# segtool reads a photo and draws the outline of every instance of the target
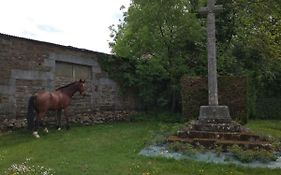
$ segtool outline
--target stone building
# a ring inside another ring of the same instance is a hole
[[[73,99],[70,109],[72,115],[76,114],[93,113],[97,111],[114,111],[131,110],[135,108],[136,104],[132,95],[125,94],[121,95],[119,92],[119,86],[114,80],[110,79],[107,72],[103,71],[99,63],[98,59],[106,59],[106,57],[112,57],[112,55],[66,46],[7,35],[0,33],[0,120],[4,118],[20,118],[26,115],[28,98],[38,90],[40,89],[53,90],[58,87],[65,85],[81,78],[86,80],[87,96],[83,98],[76,94]]]

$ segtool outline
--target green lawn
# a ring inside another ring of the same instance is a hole
[[[281,170],[277,169],[273,170],[269,169],[255,168],[244,168],[233,165],[218,165],[186,160],[179,161],[171,159],[143,157],[137,154],[145,146],[145,142],[151,140],[155,132],[163,129],[163,125],[159,122],[137,122],[133,123],[120,123],[104,124],[80,127],[79,126],[73,127],[68,131],[61,131],[51,130],[48,135],[44,135],[39,139],[34,139],[31,134],[24,131],[18,131],[0,136],[0,175],[4,174],[13,163],[21,164],[26,158],[31,159],[29,164],[42,166],[54,169],[56,175],[77,175],[81,174],[98,175],[116,175],[114,174],[127,175],[133,174],[142,175],[151,175],[155,174],[164,175],[178,175],[182,174],[187,175],[207,174],[220,175],[228,174],[239,175],[245,174],[266,175],[280,174]],[[247,126],[255,130],[276,136],[281,137],[281,121],[251,121]],[[176,124],[164,124],[172,127]]]
[[[269,135],[273,137],[281,139],[281,120],[251,120],[246,126],[250,128],[251,128],[251,130],[263,135]]]

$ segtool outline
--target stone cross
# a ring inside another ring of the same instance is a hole
[[[215,0],[208,0],[208,4],[207,7],[205,7],[201,8],[199,12],[202,14],[207,14],[207,30],[208,42],[207,46],[208,52],[208,87],[209,101],[209,105],[218,105],[218,96],[217,79],[217,75],[216,56],[216,46],[215,27],[215,12],[222,10],[222,5],[215,5]]]
[[[208,0],[208,2],[207,7],[205,7],[201,8],[199,12],[206,15],[207,13],[207,30],[208,40],[207,44],[208,56],[208,89],[209,105],[207,106],[201,106],[200,109],[199,121],[207,122],[212,121],[217,121],[230,122],[231,120],[230,114],[227,106],[220,106],[218,103],[218,96],[217,75],[216,54],[216,41],[215,32],[216,34],[215,25],[215,12],[221,11],[223,9],[221,5],[215,5],[216,0]]]

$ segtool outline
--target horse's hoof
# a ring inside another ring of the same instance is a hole
[[[33,136],[36,138],[40,138],[40,137],[37,131],[35,131],[34,133],[33,131]]]
[[[44,130],[45,133],[49,133],[48,129],[46,127]]]
[[[56,130],[61,131],[61,128],[60,127]]]

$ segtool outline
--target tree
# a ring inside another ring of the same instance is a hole
[[[118,25],[118,29],[111,27],[111,36],[114,38],[112,43],[110,43],[113,53],[119,56],[136,60],[135,81],[140,95],[144,101],[144,103],[164,106],[169,105],[171,110],[175,110],[179,95],[179,81],[182,75],[187,73],[192,75],[206,73],[206,63],[204,47],[205,39],[201,28],[200,21],[192,11],[194,6],[189,1],[183,0],[175,0],[171,1],[163,0],[133,0],[127,12],[124,13],[124,22]]]
[[[281,7],[280,0],[267,0],[269,1],[261,0],[218,0],[218,3],[223,4],[225,9],[218,19],[218,36],[217,36],[219,44],[219,64],[220,72],[225,74],[250,73],[255,80],[260,95],[266,93],[275,94],[273,93],[264,91],[278,91],[266,88],[269,86],[277,87],[281,79],[280,74],[281,76]]]
[[[200,18],[196,17],[199,7],[206,6],[207,0],[133,0],[127,12],[124,12],[124,21],[121,21],[117,28],[113,26],[110,27],[113,40],[110,44],[113,53],[120,57],[126,58],[126,63],[122,63],[118,62],[119,68],[119,72],[123,72],[122,75],[117,74],[124,87],[137,89],[139,95],[143,101],[148,106],[161,106],[165,107],[170,106],[170,110],[174,110],[179,97],[179,80],[183,74],[207,76],[206,36],[205,25],[205,18]],[[216,27],[217,31],[218,59],[218,70],[220,75],[225,75],[250,74],[254,79],[260,94],[280,94],[281,70],[281,5],[280,0],[217,0],[217,4],[223,4],[225,10],[217,16]]]

